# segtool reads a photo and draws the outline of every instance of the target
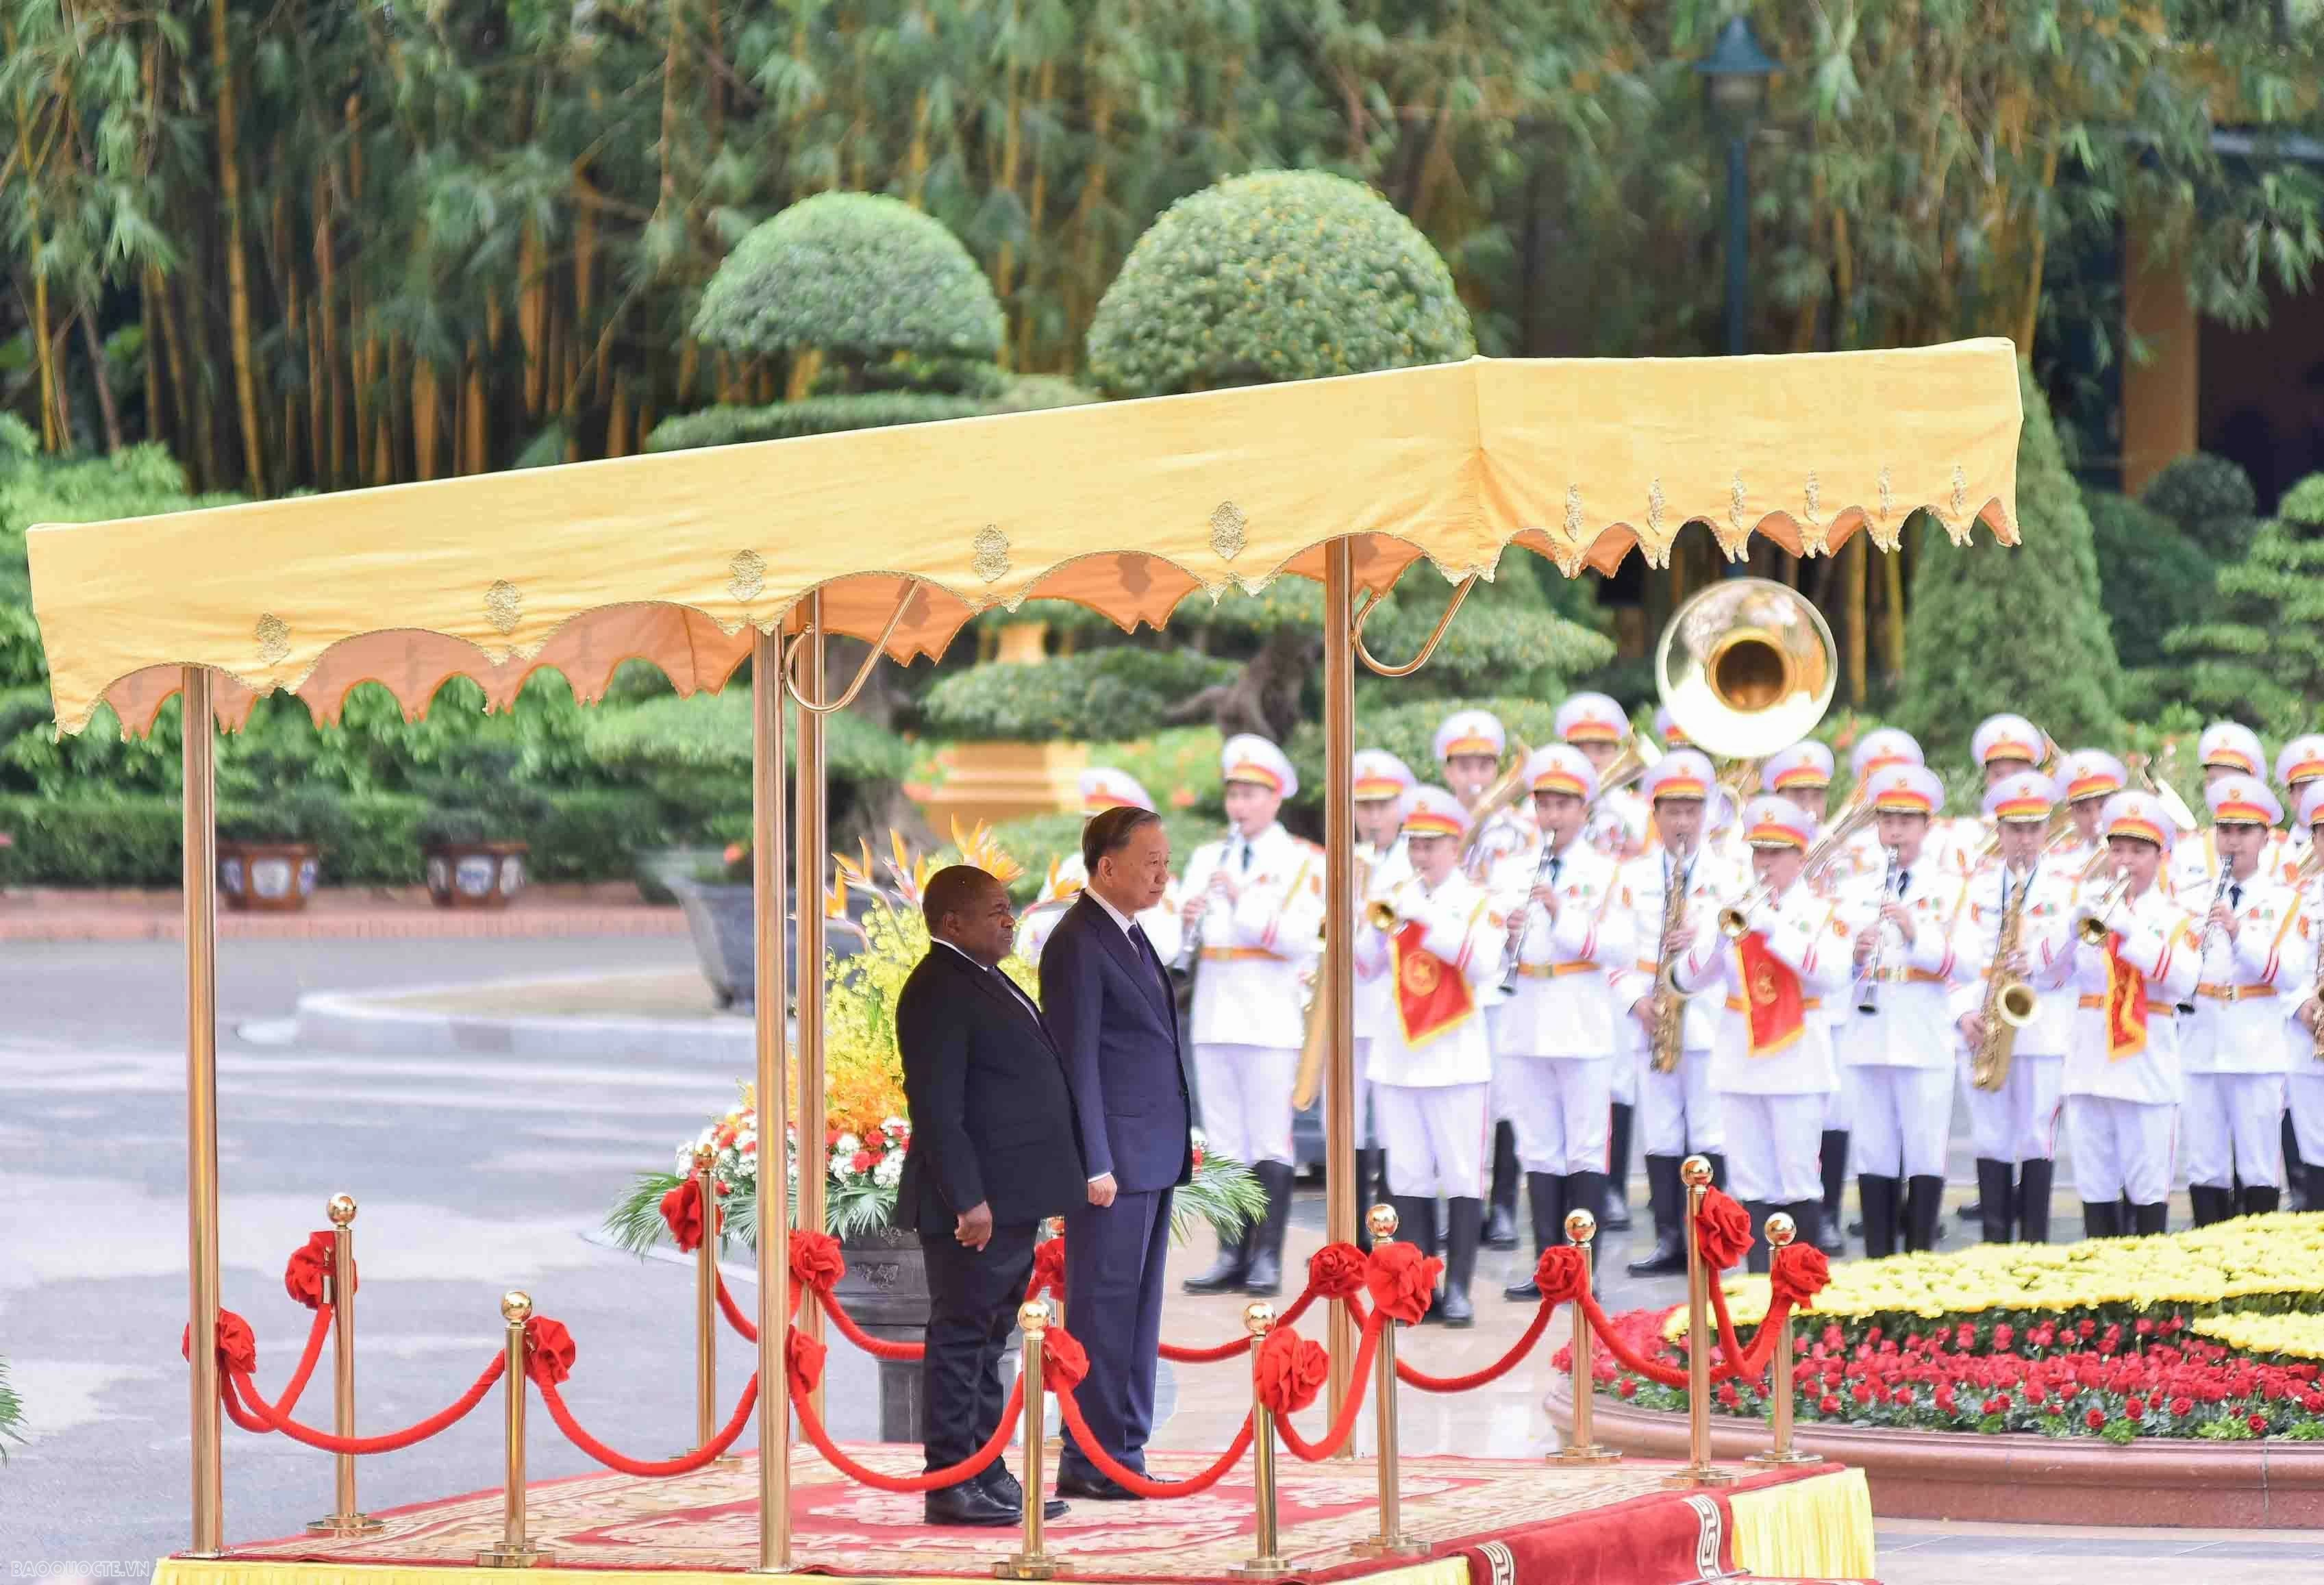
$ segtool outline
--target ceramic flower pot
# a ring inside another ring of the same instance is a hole
[[[527,879],[525,862],[530,848],[524,842],[481,842],[433,844],[423,849],[427,886],[436,907],[450,908],[504,908],[524,888]]]
[[[295,912],[304,909],[317,887],[319,874],[319,850],[313,843],[292,842],[220,842],[217,850],[218,892],[231,911]]]

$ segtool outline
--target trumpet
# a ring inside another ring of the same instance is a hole
[[[1877,816],[1867,795],[1868,783],[1859,783],[1843,806],[1842,813],[1809,847],[1803,855],[1798,883],[1815,888],[1857,834]],[[1729,940],[1739,939],[1748,933],[1748,917],[1769,895],[1771,889],[1764,885],[1753,888],[1741,900],[1720,907],[1716,915],[1718,927]]]
[[[2126,897],[2130,882],[2127,873],[2118,873],[2079,917],[2075,926],[2078,936],[2084,943],[2094,947],[2105,945],[2111,933],[2110,928],[2103,923],[2102,916],[2108,913]]]
[[[1382,934],[1392,936],[1399,932],[1410,920],[1397,911],[1387,898],[1376,898],[1367,904],[1364,914],[1367,923]]]

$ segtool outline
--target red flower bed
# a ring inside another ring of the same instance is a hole
[[[2260,1360],[2190,1333],[2183,1315],[2169,1314],[2125,1322],[2086,1315],[1978,1324],[1966,1321],[1895,1335],[1881,1326],[1803,1319],[1794,1335],[1795,1416],[1861,1427],[2103,1437],[2118,1442],[2148,1436],[2244,1440],[2266,1437],[2324,1441],[2324,1368],[2316,1363]],[[1600,1351],[1593,1361],[1596,1389],[1639,1407],[1683,1411],[1687,1395],[1635,1376]],[[1683,1366],[1684,1348],[1663,1336],[1668,1308],[1628,1311],[1613,1319],[1630,1348],[1665,1363]],[[1767,1392],[1731,1381],[1718,1387],[1713,1412],[1760,1419],[1767,1414]],[[1571,1346],[1554,1356],[1555,1368],[1572,1370]]]

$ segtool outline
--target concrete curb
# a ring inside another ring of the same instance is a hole
[[[534,988],[555,980],[531,979],[419,988],[383,996],[341,992],[310,992],[299,997],[296,1018],[297,1043],[319,1049],[381,1055],[482,1055],[700,1062],[743,1069],[754,1060],[754,1027],[748,1018],[672,1018],[531,1016],[506,1017],[447,1012],[410,1004],[435,992],[471,997],[500,986]],[[603,975],[566,976],[574,982],[601,983]]]

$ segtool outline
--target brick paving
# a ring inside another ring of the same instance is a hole
[[[238,913],[220,908],[219,936],[227,939],[496,939],[597,936],[683,936],[688,929],[679,908],[643,903],[633,885],[623,883],[531,886],[504,910],[454,909],[435,907],[424,888],[324,888],[301,913]],[[183,901],[179,890],[67,890],[32,888],[0,892],[0,942],[64,942],[178,940],[183,936]]]

